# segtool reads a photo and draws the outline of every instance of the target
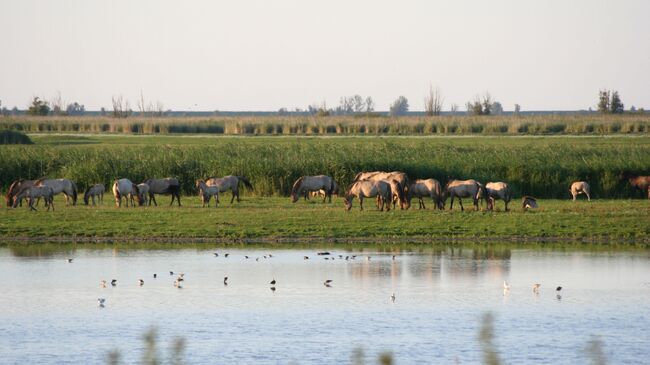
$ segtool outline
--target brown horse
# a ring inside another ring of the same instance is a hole
[[[642,198],[647,193],[648,200],[650,197],[650,176],[641,176],[629,173],[622,173],[622,178],[628,180],[629,184],[636,190],[641,192]]]
[[[585,194],[587,197],[588,201],[590,201],[590,187],[588,183],[584,181],[577,181],[573,183],[572,183],[570,187],[570,192],[572,196],[573,201],[576,201],[577,196],[580,194]]]
[[[431,198],[434,205],[434,210],[436,207],[442,211],[444,207],[442,200],[442,191],[440,183],[435,179],[418,179],[409,185],[407,193],[407,199],[409,207],[413,197],[417,197],[419,200],[419,209],[426,209],[426,207],[423,198],[427,197]]]
[[[508,204],[512,198],[512,191],[507,183],[501,182],[490,182],[485,185],[484,191],[487,204],[487,210],[494,210],[495,200],[500,199],[505,202],[505,211],[508,211]]]
[[[14,197],[19,194],[23,190],[32,187],[38,180],[28,180],[20,179],[13,182],[10,186],[5,196],[6,207],[12,207],[14,202]],[[19,205],[22,206],[22,199],[19,200]]]
[[[293,203],[297,202],[301,196],[304,196],[306,200],[309,192],[324,190],[325,194],[323,201],[324,202],[328,197],[331,204],[331,197],[337,186],[333,178],[325,175],[319,175],[315,176],[301,176],[293,185],[291,195]]]
[[[219,193],[231,190],[232,192],[231,205],[235,198],[240,202],[239,189],[239,184],[242,182],[247,189],[252,190],[253,186],[247,178],[243,176],[228,175],[221,178],[211,177],[206,180],[206,184],[209,186],[215,186],[219,188]],[[218,201],[218,197],[217,195],[217,203]]]
[[[374,181],[380,181],[382,180],[388,182],[392,180],[396,180],[399,184],[399,192],[393,192],[393,198],[401,196],[403,199],[396,198],[399,200],[401,209],[407,209],[406,202],[404,198],[406,195],[406,190],[409,184],[409,179],[407,174],[403,172],[397,171],[389,172],[377,171],[372,172],[361,172],[356,175],[354,179],[354,182],[365,180]],[[393,199],[393,203],[395,203],[395,199]]]
[[[463,212],[464,210],[461,198],[466,197],[472,198],[475,209],[477,212],[479,209],[479,199],[481,195],[482,185],[475,180],[471,179],[469,180],[450,180],[446,185],[444,193],[444,201],[449,195],[451,198],[450,210],[453,210],[453,206],[454,198],[458,198],[459,203]]]
[[[355,196],[359,198],[360,208],[363,211],[363,202],[364,198],[371,198],[376,196],[380,198],[381,204],[381,211],[383,211],[386,205],[386,211],[390,211],[390,204],[392,196],[390,185],[383,181],[375,181],[361,180],[353,183],[345,194],[344,204],[347,212],[352,208],[352,202]]]

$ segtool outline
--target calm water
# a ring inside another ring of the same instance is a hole
[[[506,363],[584,364],[590,360],[584,349],[591,339],[600,338],[610,364],[650,363],[650,252],[557,252],[542,250],[499,250],[447,249],[413,252],[385,253],[328,248],[335,260],[328,260],[316,255],[317,249],[284,250],[270,249],[192,249],[156,250],[72,249],[39,255],[35,251],[23,252],[0,247],[0,363],[15,364],[102,364],[110,350],[119,349],[124,363],[139,361],[144,347],[142,335],[153,326],[157,327],[161,354],[165,357],[175,337],[184,337],[187,343],[185,358],[188,363],[325,364],[348,363],[355,348],[362,348],[371,364],[381,352],[392,351],[398,364],[444,363],[476,363],[481,361],[481,347],[477,339],[483,313],[494,313],[496,344]],[[182,289],[174,287],[169,271],[186,274]],[[542,284],[540,293],[535,295],[530,287],[537,282]],[[340,260],[338,255],[357,255],[356,260]],[[510,282],[511,290],[504,296],[503,280]],[[563,286],[561,300],[556,297],[555,286]],[[98,297],[106,298],[106,308],[98,307]],[[269,280],[276,278],[276,292],[270,290]],[[100,279],[109,281],[107,288],[100,288]],[[331,288],[322,284],[327,278],[333,280]],[[229,276],[229,286],[223,286],[223,276]],[[117,287],[110,287],[111,279],[118,279]],[[137,282],[141,277],[145,282],[141,288]]]

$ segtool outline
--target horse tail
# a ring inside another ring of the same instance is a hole
[[[329,194],[331,195],[335,193],[334,191],[335,189],[336,184],[333,178],[330,178],[330,183]]]
[[[78,197],[78,190],[76,185],[74,181],[70,180],[72,191],[73,205],[76,205]]]
[[[252,190],[253,188],[252,184],[250,182],[246,177],[242,176],[237,176],[238,180],[238,181],[243,183],[247,189]]]

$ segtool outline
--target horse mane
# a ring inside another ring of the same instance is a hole
[[[297,194],[298,190],[302,184],[303,180],[304,180],[304,176],[302,176],[293,184],[292,188],[291,195],[294,196]]]
[[[354,181],[358,181],[359,178],[361,174],[365,173],[364,172],[360,172],[356,174],[353,180]]]
[[[14,189],[15,189],[17,185],[22,183],[23,179],[18,179],[20,180],[15,180],[10,186],[7,191],[5,196],[7,201],[11,200],[13,193],[15,193]]]

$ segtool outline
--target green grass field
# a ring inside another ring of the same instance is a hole
[[[341,198],[335,198],[332,204],[313,200],[292,204],[289,198],[261,197],[244,196],[241,203],[229,203],[229,194],[224,194],[220,207],[201,208],[197,197],[183,197],[183,207],[168,207],[168,197],[158,199],[165,206],[154,207],[116,208],[108,195],[102,206],[65,206],[62,198],[56,199],[55,212],[47,212],[42,206],[38,212],[31,212],[26,208],[0,209],[0,236],[4,240],[46,240],[186,242],[231,242],[240,240],[268,242],[424,242],[456,239],[461,240],[486,239],[518,242],[523,241],[557,240],[568,241],[595,241],[609,243],[629,243],[646,245],[650,243],[650,203],[646,200],[601,200],[572,202],[568,200],[540,200],[540,209],[536,211],[522,212],[518,203],[513,203],[511,212],[472,211],[470,202],[466,202],[466,210],[442,211],[412,209],[404,211],[379,212],[368,202],[364,211],[360,211],[356,200],[352,211],[345,212]]]

